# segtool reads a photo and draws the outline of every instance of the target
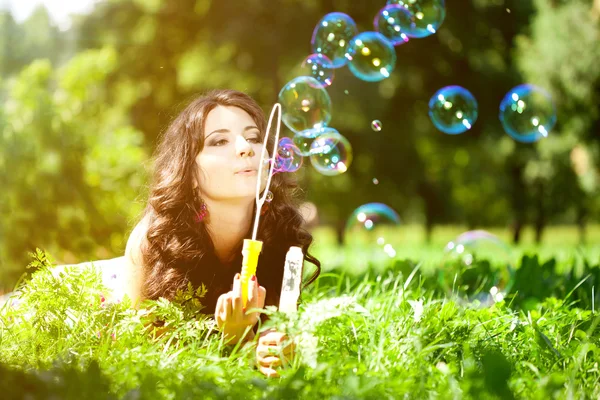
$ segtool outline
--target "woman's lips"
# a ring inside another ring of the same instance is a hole
[[[236,175],[251,176],[256,175],[257,171],[255,169],[251,169],[249,170],[245,170],[237,172]]]

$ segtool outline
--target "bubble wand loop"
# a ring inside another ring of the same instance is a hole
[[[242,301],[244,307],[246,307],[248,299],[248,282],[250,277],[256,273],[258,258],[262,249],[262,241],[256,240],[260,217],[260,211],[266,199],[269,190],[274,169],[279,139],[281,120],[281,105],[276,103],[271,112],[268,123],[260,159],[261,161],[258,171],[258,175],[255,198],[256,204],[256,210],[252,236],[252,239],[244,239],[242,252],[243,258],[242,262],[241,279]],[[267,177],[267,182],[262,196],[260,198],[261,180],[264,164],[265,156],[273,118],[278,108],[279,110],[276,128],[276,134],[272,152],[273,158],[271,162]]]

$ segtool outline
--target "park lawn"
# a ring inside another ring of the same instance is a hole
[[[147,302],[150,312],[129,310],[127,303],[104,305],[99,273],[92,270],[72,270],[59,282],[48,271],[49,262],[38,252],[33,263],[39,269],[23,289],[22,302],[17,309],[4,308],[0,313],[0,388],[5,398],[134,398],[138,399],[225,398],[238,399],[341,398],[524,398],[600,398],[600,329],[593,291],[597,289],[600,276],[598,265],[584,252],[580,256],[583,268],[580,274],[571,274],[573,258],[556,263],[546,256],[526,255],[517,262],[523,274],[515,295],[489,308],[476,308],[446,299],[431,276],[421,270],[421,265],[436,264],[428,259],[392,259],[388,264],[349,271],[330,266],[320,279],[303,293],[303,304],[297,314],[283,315],[270,309],[271,318],[263,328],[273,327],[288,332],[297,345],[297,355],[290,366],[280,371],[281,378],[267,379],[253,367],[253,347],[225,345],[210,322],[197,313],[201,291],[182,293],[175,302]],[[155,339],[145,326],[158,318],[174,329]],[[418,249],[423,257],[435,250],[426,247]],[[540,276],[540,285],[531,284],[531,276]]]

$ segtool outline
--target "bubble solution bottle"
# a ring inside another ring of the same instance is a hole
[[[297,303],[300,293],[300,285],[302,277],[304,256],[301,248],[292,245],[286,255],[284,271],[279,307],[279,311],[288,313],[297,311]]]

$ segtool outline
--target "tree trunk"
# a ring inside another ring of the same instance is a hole
[[[336,224],[336,236],[339,247],[344,245],[345,231],[345,221],[341,220],[339,220]]]
[[[535,232],[535,242],[540,245],[542,238],[543,234],[546,224],[546,215],[544,205],[544,184],[540,182],[537,186],[538,190],[537,191],[536,207]]]
[[[424,206],[425,221],[426,243],[430,243],[431,241],[433,228],[435,224],[436,218],[436,193],[432,185],[427,182],[420,182],[417,188],[417,193],[421,198],[423,202]]]
[[[432,235],[434,224],[430,217],[426,215],[425,232],[425,238],[426,244],[430,244],[431,243]]]
[[[510,171],[511,183],[511,191],[510,202],[514,218],[513,231],[513,244],[517,244],[520,242],[522,230],[526,222],[526,216],[527,200],[526,191],[527,187],[523,180],[523,172],[524,166],[519,162],[518,161],[511,163]]]
[[[517,244],[520,242],[523,225],[522,219],[518,218],[513,225],[513,244]]]
[[[585,205],[580,204],[577,209],[577,224],[578,228],[579,244],[585,245],[586,241],[586,221],[587,211]]]

